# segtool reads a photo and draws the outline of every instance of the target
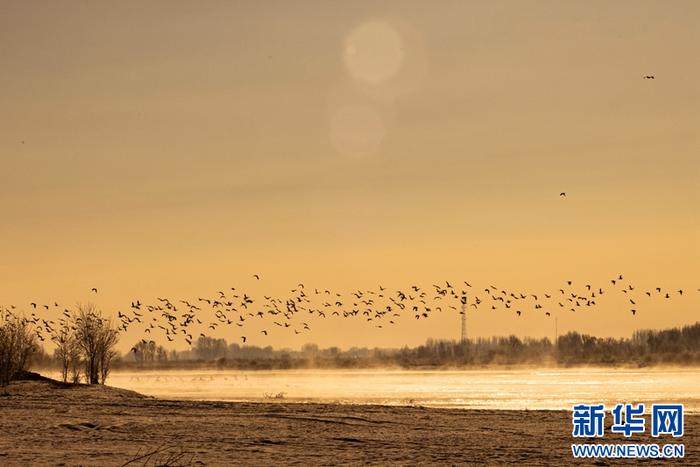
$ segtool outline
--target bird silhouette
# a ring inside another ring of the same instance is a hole
[[[454,288],[460,281],[454,283],[443,279],[433,282],[433,288],[424,288],[419,283],[393,290],[380,286],[367,289],[352,289],[346,292],[329,289],[309,287],[316,293],[306,296],[305,285],[300,282],[284,296],[267,293],[260,298],[249,292],[231,287],[228,297],[225,292],[229,287],[199,296],[198,300],[173,299],[166,296],[154,297],[155,303],[131,301],[131,308],[117,310],[119,333],[135,328],[156,338],[157,334],[171,342],[177,342],[182,338],[189,346],[193,344],[193,334],[203,336],[202,330],[221,330],[232,324],[247,330],[252,318],[292,331],[297,335],[311,330],[308,323],[300,323],[296,320],[302,313],[311,315],[317,319],[351,319],[356,317],[378,329],[384,329],[399,322],[404,316],[418,320],[434,318],[434,312],[450,312],[465,314],[467,305],[476,311],[490,308],[494,314],[498,309],[515,311],[513,318],[530,319],[528,309],[541,310],[547,318],[565,309],[581,313],[597,306],[596,299],[602,302],[603,289],[593,282],[582,282],[580,291],[571,280],[564,280],[567,289],[561,287],[559,301],[549,293],[532,290],[519,290],[474,282],[474,290],[483,290],[487,294],[485,302],[475,295],[467,302],[467,289]],[[621,286],[608,290],[606,296],[625,293],[627,299],[635,308],[629,311],[634,315],[643,308],[639,296],[655,297],[654,289],[644,290],[623,279],[620,273],[611,280],[612,284]],[[27,321],[35,324],[38,337],[47,332],[53,337],[55,324],[48,319],[42,323],[35,313],[52,311],[51,306],[30,302],[35,312]],[[655,291],[672,303],[675,297],[688,295],[682,289],[676,289],[677,296],[671,287],[664,291],[658,286]],[[72,320],[72,313],[66,308],[60,320],[64,322]],[[551,299],[560,306],[553,309],[547,306]],[[259,333],[269,336],[269,324]],[[472,287],[471,283],[462,280],[463,286]],[[243,343],[247,343],[247,337],[241,336]],[[51,300],[55,307],[59,307],[58,302]],[[259,280],[261,275],[255,274],[254,279]],[[97,287],[90,289],[97,294]]]

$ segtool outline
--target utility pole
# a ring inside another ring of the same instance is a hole
[[[461,312],[461,344],[465,344],[467,340],[467,336],[466,315],[466,302],[467,300],[465,295],[463,301],[462,299]]]

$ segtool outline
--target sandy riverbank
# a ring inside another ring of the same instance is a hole
[[[66,385],[50,382],[24,381],[10,384],[8,396],[0,397],[0,465],[121,465],[150,450],[163,447],[165,451],[152,457],[151,461],[185,453],[179,460],[188,465],[250,465],[415,464],[463,465],[468,464],[570,465],[575,463],[571,456],[571,417],[569,413],[553,411],[485,411],[354,405],[272,403],[234,403],[160,400],[116,388]],[[685,416],[685,436],[682,440],[664,439],[660,442],[683,442],[687,446],[683,465],[700,464],[700,416]],[[622,437],[606,433],[605,442],[630,442]],[[659,442],[646,435],[633,437],[632,442]],[[644,465],[657,465],[660,461],[649,461]],[[620,465],[616,461],[597,465]]]

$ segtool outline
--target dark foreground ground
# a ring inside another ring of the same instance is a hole
[[[0,465],[121,465],[133,461],[130,465],[328,465],[351,464],[402,465],[582,465],[571,457],[571,414],[566,412],[538,411],[476,411],[377,406],[270,403],[226,403],[158,400],[128,391],[106,387],[75,386],[49,382],[25,381],[10,384],[8,396],[0,397]],[[632,442],[683,442],[686,446],[686,458],[676,464],[700,466],[700,417],[685,415],[685,436],[681,439],[652,440],[648,435],[634,435]],[[671,461],[626,461],[627,464],[672,465]],[[624,438],[606,433],[604,442],[628,442]],[[592,465],[620,465],[626,462],[614,461],[588,462]],[[161,452],[148,456],[156,448]]]

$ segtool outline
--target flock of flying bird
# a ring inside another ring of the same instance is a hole
[[[615,292],[627,294],[631,314],[636,315],[640,300],[633,285],[625,282],[620,274],[604,287],[585,284],[577,290],[571,280],[553,293],[540,294],[506,290],[492,285],[476,291],[466,280],[456,287],[448,281],[425,289],[413,284],[409,289],[392,291],[380,286],[375,290],[357,290],[347,294],[317,289],[309,290],[301,283],[283,298],[264,295],[262,301],[232,287],[226,291],[220,290],[214,297],[201,297],[191,301],[157,297],[157,303],[147,304],[134,300],[127,312],[118,311],[118,330],[125,332],[138,325],[144,334],[163,332],[170,343],[181,337],[191,346],[198,330],[201,338],[221,327],[232,326],[243,328],[252,320],[271,317],[273,326],[292,329],[296,335],[311,330],[309,323],[297,317],[360,317],[380,328],[386,325],[394,325],[402,316],[409,315],[417,320],[429,318],[433,313],[452,309],[464,315],[467,308],[513,311],[518,318],[526,311],[542,312],[549,317],[554,310],[576,311],[595,307],[603,295]],[[23,322],[33,324],[40,341],[59,339],[61,331],[71,326],[72,312],[69,308],[63,308],[57,303],[39,305],[32,301],[30,317],[22,317]],[[666,299],[683,295],[683,289],[672,291],[656,287],[645,292],[646,298],[660,297]],[[18,315],[17,305],[0,306],[0,319]],[[57,312],[59,317],[40,317],[36,312]],[[644,80],[655,80],[655,75],[641,75]],[[240,338],[244,344],[248,338],[241,333]],[[262,329],[260,334],[269,335],[268,329]],[[561,192],[558,196],[565,198],[567,192]],[[260,276],[254,273],[253,278],[260,281]],[[98,289],[93,287],[90,292],[97,294]]]
[[[655,288],[641,291],[619,274],[604,285],[578,284],[568,281],[552,292],[537,293],[508,290],[491,285],[482,288],[474,287],[468,282],[454,283],[447,281],[425,288],[415,285],[403,290],[390,290],[380,285],[377,289],[357,290],[344,294],[326,289],[308,289],[301,282],[284,297],[265,295],[260,299],[234,287],[191,300],[158,297],[154,303],[145,303],[138,300],[132,301],[128,311],[117,311],[117,331],[124,332],[138,328],[153,339],[159,332],[170,342],[182,339],[190,346],[199,337],[205,337],[223,328],[230,327],[237,330],[241,340],[245,344],[250,334],[245,332],[251,322],[256,322],[259,333],[267,337],[274,328],[286,329],[298,334],[310,331],[312,318],[359,318],[379,328],[394,325],[404,316],[415,320],[428,319],[432,314],[450,311],[463,314],[469,310],[508,311],[518,318],[525,313],[541,313],[548,317],[556,311],[576,312],[595,308],[604,295],[624,294],[632,316],[648,301],[655,298],[666,300],[684,295],[684,290]],[[31,315],[21,318],[33,326],[40,341],[59,339],[62,331],[71,326],[72,311],[55,303],[41,305],[31,302]],[[0,308],[4,315],[18,315],[21,310],[14,305]],[[97,288],[92,288],[91,292],[97,295]],[[259,282],[260,276],[255,274],[254,278]]]

